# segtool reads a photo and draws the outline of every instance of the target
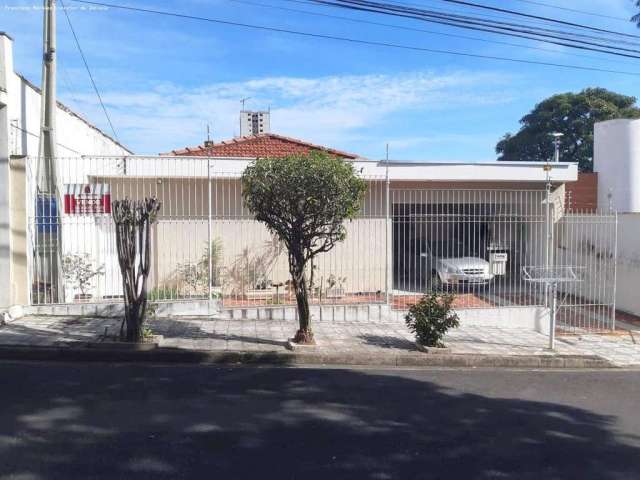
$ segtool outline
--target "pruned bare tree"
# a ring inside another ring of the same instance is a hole
[[[120,331],[121,338],[133,342],[141,341],[143,336],[143,328],[147,306],[147,294],[146,283],[149,275],[151,262],[151,226],[156,222],[161,203],[155,198],[146,198],[141,201],[124,200],[114,201],[112,207],[112,214],[115,224],[118,259],[122,276],[125,312]],[[126,336],[124,330],[126,324]]]

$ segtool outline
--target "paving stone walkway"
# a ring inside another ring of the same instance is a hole
[[[558,337],[556,353],[547,350],[548,337],[540,333],[518,329],[471,326],[463,326],[446,335],[445,341],[453,354],[518,355],[550,355],[559,354],[582,355],[598,355],[619,366],[640,366],[640,332],[617,332],[613,334],[585,334]],[[287,340],[297,330],[295,321],[266,320],[168,319],[152,320],[151,327],[154,333],[164,336],[160,346],[188,349],[224,351],[283,351]],[[328,353],[397,354],[416,351],[413,338],[402,322],[388,323],[315,322],[314,331],[321,351]],[[105,333],[112,335],[118,333],[120,321],[115,319],[64,317],[25,317],[0,327],[0,345],[22,345],[49,346],[85,343],[96,340]]]

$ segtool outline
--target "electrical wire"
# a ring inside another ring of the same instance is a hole
[[[591,26],[572,22],[565,21],[548,17],[530,14],[526,13],[478,3],[462,0],[439,0],[443,2],[468,6],[477,8],[520,16],[528,18],[543,20],[563,25],[578,27],[595,31],[629,37],[640,38],[640,36]]]
[[[364,40],[325,34],[306,32],[274,27],[236,22],[213,18],[152,9],[85,0],[71,0],[77,3],[82,3],[142,13],[166,16],[246,28],[307,37],[340,41],[354,44],[358,44],[431,53],[510,62],[570,69],[635,76],[640,76],[640,72],[633,72],[592,67],[580,65],[538,61],[514,58],[470,53],[451,50],[433,49],[408,45]]]
[[[274,9],[314,16],[329,18],[357,23],[372,25],[415,32],[463,39],[508,46],[545,52],[560,53],[557,49],[538,47],[534,46],[488,39],[451,33],[448,33],[405,26],[372,21],[355,18],[304,10],[285,7],[246,0],[228,0],[229,2]],[[617,63],[626,63],[624,62],[605,58],[586,55],[572,54],[573,56],[588,59],[602,61],[607,61]],[[292,0],[302,4],[315,5],[311,2]],[[523,36],[520,38],[531,38]]]
[[[77,48],[79,52],[92,85],[111,130],[116,141],[119,142],[119,138],[101,96],[83,51],[80,44],[78,37],[72,24],[70,17],[64,4],[63,0],[59,0],[62,7]]]
[[[540,2],[532,0],[513,0],[518,2],[551,8],[559,10],[591,16],[604,18],[629,22],[630,19],[622,17],[618,17],[599,13],[593,12],[572,8]]]
[[[541,42],[623,56],[637,57],[624,54],[621,52],[629,52],[640,54],[639,50],[571,38],[577,34],[541,28],[536,29],[543,32],[557,32],[564,35],[558,35],[551,33],[541,33],[526,26],[505,22],[489,22],[478,20],[474,17],[444,15],[434,11],[403,7],[396,4],[357,0],[309,0],[314,3],[352,10],[383,14],[435,23],[467,29],[536,40]],[[597,37],[583,36],[587,38],[593,38],[600,41],[620,43],[629,43],[624,41]],[[630,44],[640,48],[640,44],[634,42]]]

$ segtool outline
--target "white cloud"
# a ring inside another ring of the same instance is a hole
[[[368,136],[367,129],[384,124],[393,114],[427,113],[475,106],[496,105],[509,102],[512,97],[503,91],[514,76],[490,73],[455,72],[447,74],[414,72],[394,75],[364,75],[330,76],[315,78],[287,77],[271,77],[238,82],[217,83],[190,89],[169,85],[158,86],[148,91],[126,91],[106,90],[102,95],[123,142],[139,153],[154,153],[198,144],[203,140],[206,124],[211,122],[215,139],[228,139],[238,133],[239,99],[250,96],[249,108],[272,108],[272,131],[346,149],[350,138]],[[101,119],[102,115],[93,95],[88,92],[81,95],[75,94],[80,109],[93,119]]]

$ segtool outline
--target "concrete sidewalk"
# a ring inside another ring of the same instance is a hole
[[[464,325],[446,335],[445,341],[451,352],[450,356],[489,357],[494,359],[505,358],[505,364],[525,358],[541,358],[549,360],[569,356],[597,356],[616,366],[640,366],[640,339],[640,335],[624,332],[608,335],[587,334],[558,337],[556,352],[547,350],[548,337],[539,333],[517,329],[471,326]],[[294,321],[277,320],[175,319],[154,319],[150,324],[153,333],[163,336],[159,347],[173,350],[217,353],[244,352],[256,359],[261,354],[271,353],[292,355],[285,348],[286,342],[295,332],[297,325]],[[394,364],[406,357],[423,358],[428,355],[417,351],[412,337],[402,322],[391,323],[337,322],[316,322],[313,326],[318,346],[304,352],[295,352],[295,356],[313,355],[326,361],[349,358],[355,361],[376,364]],[[80,348],[97,341],[106,333],[112,335],[118,332],[120,323],[118,319],[63,317],[25,317],[0,327],[0,346],[75,348]]]

